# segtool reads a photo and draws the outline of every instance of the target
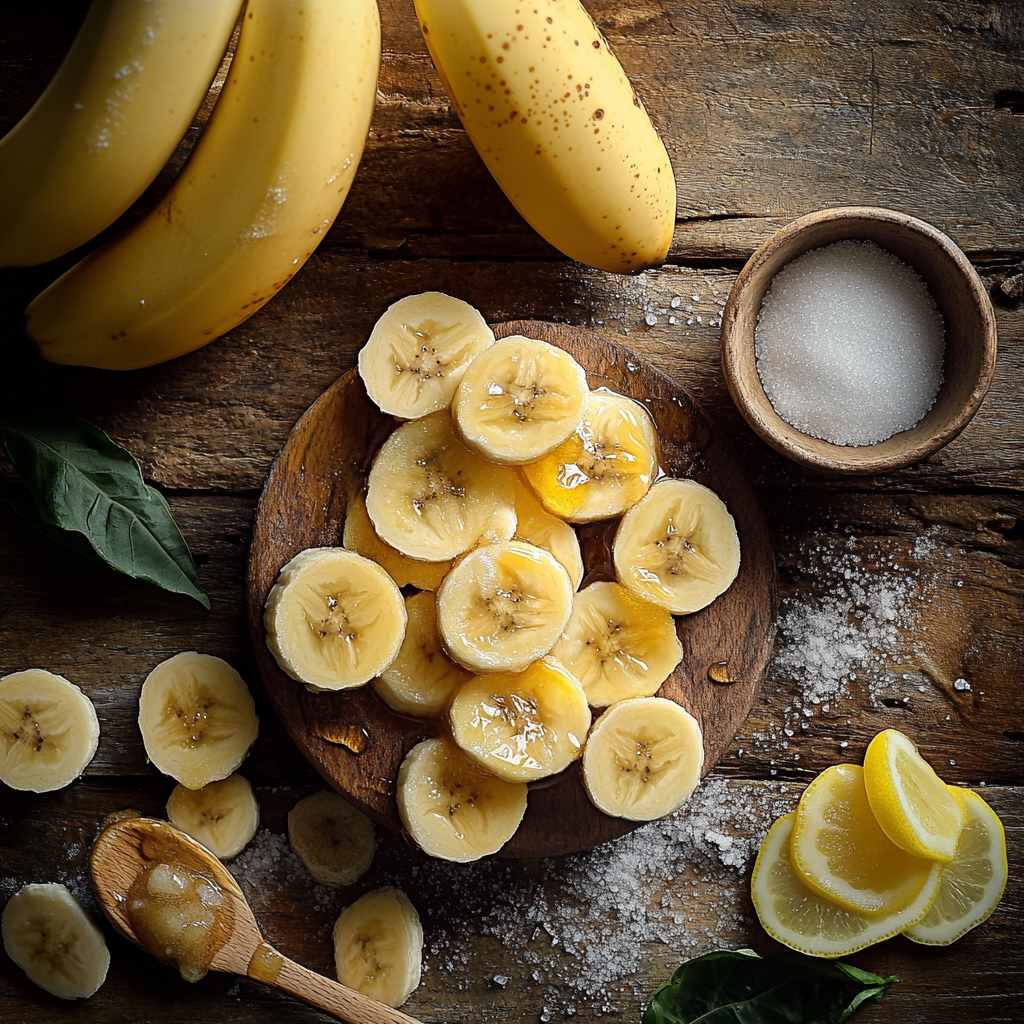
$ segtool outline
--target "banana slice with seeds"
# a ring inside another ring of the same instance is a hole
[[[613,560],[619,581],[642,597],[676,614],[692,613],[706,606],[727,590],[737,576],[740,563],[740,546],[734,520],[723,502],[714,492],[692,480],[669,479],[656,483],[645,498],[624,516],[614,539]]]
[[[665,816],[683,805],[699,782],[703,763],[703,741],[700,726],[690,714],[671,700],[657,697],[642,697],[615,703],[597,720],[587,740],[583,756],[583,777],[586,790],[593,804],[604,813],[634,821],[647,821]]]
[[[468,446],[490,461],[508,465],[519,465],[536,460],[554,449],[574,432],[581,421],[589,391],[585,371],[568,353],[549,343],[520,336],[510,336],[499,341],[476,357],[466,371],[452,401],[452,415],[459,433]]]
[[[444,580],[437,594],[437,627],[449,655],[461,665],[477,672],[520,671],[549,651],[559,637],[571,613],[573,588],[565,569],[550,552],[520,541],[479,547],[457,563]]]
[[[578,589],[584,574],[584,567],[579,539],[574,528],[563,520],[548,513],[524,478],[517,473],[514,501],[517,520],[515,539],[529,543],[549,551],[563,566],[568,574],[574,590]]]
[[[28,669],[0,678],[0,781],[14,789],[39,793],[57,790],[69,784],[82,774],[96,753],[99,737],[99,724],[94,705],[81,689],[65,678],[42,669]]]
[[[375,458],[369,475],[366,499],[367,512],[380,538],[407,556],[428,561],[445,561],[468,550],[482,535],[490,531],[511,537],[515,529],[514,496],[514,471],[488,463],[470,451],[456,436],[448,412],[444,411],[400,426],[385,442]]]
[[[602,389],[590,392],[582,422],[568,439],[548,454],[523,470],[531,486],[550,513],[572,522],[588,522],[618,516],[644,496],[656,476],[658,456],[656,431],[650,416],[642,406],[625,396]]]
[[[652,696],[680,662],[683,653],[673,617],[664,609],[640,598],[616,582],[597,582],[575,595],[572,614],[563,634],[550,655],[567,667],[581,683],[591,706],[602,707],[634,697]]]
[[[219,658],[194,652],[184,652],[165,661],[152,670],[142,687],[139,704],[139,724],[147,756],[158,769],[190,789],[197,789],[231,775],[242,764],[257,736],[258,722],[252,697],[240,675],[226,662]]]
[[[397,787],[398,810],[403,823],[414,840],[430,856],[457,862],[469,862],[497,852],[515,833],[525,813],[527,804],[527,785],[498,778],[475,763],[450,740],[439,737],[422,741],[409,751],[400,768]]]
[[[173,790],[166,804],[167,817],[171,823],[201,844],[223,861],[238,855],[255,835],[259,824],[259,806],[251,785],[244,777],[234,774],[225,779],[210,783],[200,789],[190,789],[180,784]]]
[[[415,419],[447,408],[471,360],[494,343],[494,335],[479,312],[466,302],[438,291],[406,296],[390,306],[377,322],[358,357],[358,369],[369,396],[383,412],[405,419]]]
[[[290,844],[315,880],[325,885],[339,887],[351,885],[361,877],[370,866],[376,851],[376,843],[371,821],[334,791],[319,791],[297,802],[288,815],[288,835]]]
[[[264,617],[268,646],[282,670],[314,691],[340,690],[362,685],[381,672],[396,657],[405,633],[407,611],[400,591],[386,571],[374,562],[344,548],[315,548],[302,551],[284,566],[267,599]]]

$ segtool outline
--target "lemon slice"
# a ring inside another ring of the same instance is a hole
[[[890,729],[877,734],[868,746],[864,760],[864,782],[871,810],[882,829],[893,843],[914,855],[947,863],[953,858],[963,821],[962,812],[944,784],[907,736],[896,730]]]
[[[791,812],[774,823],[761,847],[753,871],[751,886],[753,904],[764,929],[775,940],[797,951],[820,957],[833,958],[851,954],[867,946],[884,940],[913,925],[926,914],[938,889],[942,868],[935,863],[925,885],[912,902],[893,914],[869,915],[846,909],[808,888],[793,866],[790,857],[790,843],[797,812]]]
[[[1000,901],[1007,881],[1007,862],[1004,830],[1000,819],[984,800],[973,791],[948,787],[963,812],[964,822],[954,857],[941,871],[938,893],[927,915],[915,925],[905,930],[904,934],[915,942],[933,945],[948,945],[987,919]]]
[[[891,842],[873,817],[863,780],[864,770],[858,765],[840,764],[825,770],[807,787],[799,803],[792,841],[793,866],[808,887],[849,910],[871,914],[891,914],[912,904],[935,873],[935,862],[908,853]]]

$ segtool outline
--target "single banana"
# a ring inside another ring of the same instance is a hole
[[[587,740],[583,756],[583,781],[591,802],[605,814],[635,821],[649,821],[672,813],[684,804],[700,780],[703,763],[703,740],[700,726],[690,714],[673,701],[658,697],[641,697],[618,702],[606,710],[595,723]]]
[[[79,688],[63,677],[42,669],[28,669],[0,678],[0,781],[14,789],[42,793],[63,788],[81,775],[96,753],[99,737],[99,723],[93,703]]]
[[[397,657],[372,683],[373,688],[388,706],[402,714],[418,717],[437,717],[447,707],[455,691],[470,678],[470,673],[447,657],[436,625],[436,603],[433,593],[421,592],[405,598],[408,622],[404,641]]]
[[[672,615],[664,609],[641,599],[627,589],[614,582],[596,582],[575,595],[571,617],[562,636],[551,651],[551,657],[561,662],[581,683],[591,706],[602,707],[634,697],[652,696],[680,662],[683,653]]]
[[[2,915],[2,934],[5,951],[16,964],[23,969],[32,982],[53,995],[63,999],[87,998],[95,993],[105,981],[110,961],[109,953],[102,933],[68,889],[60,883],[25,884],[7,903]]]
[[[437,627],[449,655],[461,665],[475,672],[519,672],[549,651],[564,629],[572,610],[573,586],[564,568],[550,552],[520,541],[478,547],[456,564],[443,581],[437,593]]]
[[[406,612],[401,592],[385,570],[372,561],[345,548],[310,548],[293,557],[283,568],[267,599],[264,616],[268,647],[283,671],[313,691],[340,690],[362,685],[381,672],[395,658],[401,646],[406,626]]]
[[[420,983],[423,933],[418,913],[404,893],[392,887],[385,887],[370,892],[342,911],[335,924],[333,937],[337,978],[341,983],[391,1007],[400,1007]]]
[[[677,614],[688,614],[705,607],[728,589],[738,574],[740,559],[740,547],[734,520],[721,499],[711,490],[692,480],[666,479],[655,484],[644,498],[626,513],[616,533],[613,548],[613,560],[619,581],[643,598]]]
[[[450,740],[439,737],[422,741],[412,748],[403,761],[398,775],[397,796],[399,815],[414,841],[430,856],[446,860],[465,863],[496,853],[516,832],[526,811],[528,786],[524,783],[514,783],[497,777],[474,762]]]
[[[139,699],[139,725],[148,759],[162,772],[190,789],[198,789],[227,777],[237,770],[247,755],[258,734],[258,722],[252,697],[242,678],[228,663],[217,657],[193,652],[182,652],[156,666],[144,682]]]
[[[182,785],[175,787],[166,804],[168,819],[172,824],[204,846],[220,859],[227,860],[237,856],[252,839],[259,825],[259,806],[251,785],[245,778],[233,773],[225,779],[209,783],[200,789],[190,789]]]
[[[376,851],[376,842],[371,821],[334,791],[317,792],[297,802],[288,814],[288,834],[290,845],[316,881],[326,886],[341,887],[351,885],[361,877],[370,866]]]
[[[48,361],[113,369],[132,369],[162,362],[204,346],[248,318],[284,286],[324,238],[348,192],[362,152],[372,114],[380,55],[380,27],[376,0],[249,0],[232,69],[201,138],[168,193],[147,216],[72,268],[35,299],[27,309],[27,329]]]
[[[582,419],[589,389],[585,371],[569,353],[549,343],[520,336],[509,336],[496,343],[474,359],[464,374],[452,401],[452,414],[458,432],[468,446],[490,461],[508,465],[519,465],[535,461],[555,448],[573,434]]]
[[[469,363],[476,355],[494,343],[494,334],[480,313],[466,302],[439,292],[408,295],[392,304],[379,319],[358,356],[358,370],[370,398],[383,412],[405,419],[413,419],[448,408]]]
[[[656,476],[658,459],[657,435],[652,420],[644,408],[629,398],[602,388],[590,393],[582,422],[571,437],[537,462],[523,467],[527,479],[549,513],[572,522],[582,523],[618,516],[644,496]]]
[[[630,274],[664,262],[672,239],[676,202],[675,182],[666,150],[626,75],[596,26],[577,0],[532,0],[527,4],[470,0],[415,0],[423,37],[454,107],[485,164],[516,209],[547,241],[574,259],[600,269]]]
[[[584,568],[579,539],[574,528],[563,520],[548,513],[524,478],[517,474],[514,503],[517,520],[515,538],[546,550],[553,554],[567,571],[574,590],[578,589],[584,574]]]
[[[580,756],[591,721],[587,700],[580,684],[563,666],[549,659],[534,661],[524,672],[491,674],[473,678],[460,689],[453,700],[449,718],[456,744],[484,768],[511,782],[530,782],[562,771]]]
[[[486,532],[510,539],[515,529],[514,495],[515,477],[513,470],[487,463],[465,447],[454,432],[448,411],[443,411],[409,422],[396,429],[379,449],[369,473],[366,497],[366,509],[379,537],[408,557],[430,561],[446,561],[468,550]]]
[[[44,263],[81,245],[115,221],[142,194],[174,152],[205,97],[225,51],[241,6],[240,0],[95,0],[57,74],[30,110],[0,142],[0,267]]]

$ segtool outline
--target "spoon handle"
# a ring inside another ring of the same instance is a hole
[[[248,976],[304,1001],[349,1024],[422,1024],[418,1020],[312,971],[286,958],[267,943],[261,943],[252,957],[247,970]]]

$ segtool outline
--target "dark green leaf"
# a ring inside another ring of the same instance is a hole
[[[644,1015],[643,1024],[842,1024],[867,1000],[880,998],[896,977],[884,978],[848,965],[790,953],[763,959],[749,950],[716,952],[682,963],[669,982],[660,988]]]
[[[62,540],[81,551],[86,544],[104,563],[117,570],[170,591],[189,595],[209,609],[211,603],[200,587],[193,560],[163,496],[144,482],[137,460],[98,429],[75,415],[61,412],[38,412],[0,420],[0,431],[12,463],[36,500],[35,516],[27,515],[28,520],[53,538],[58,530],[79,536]]]

